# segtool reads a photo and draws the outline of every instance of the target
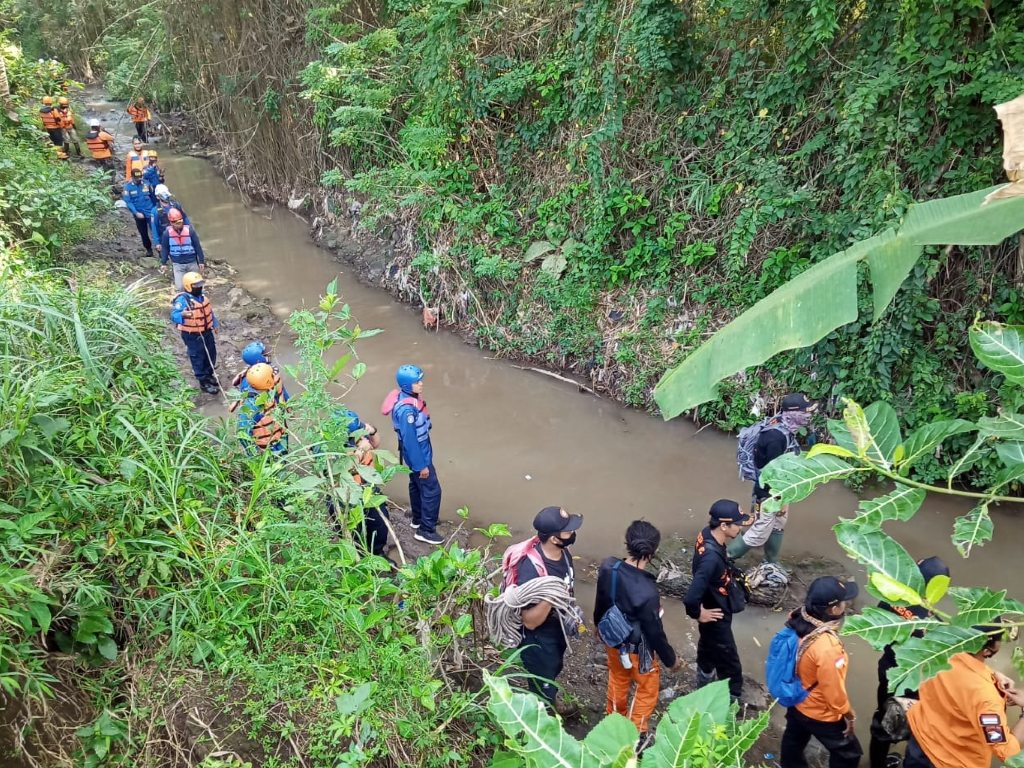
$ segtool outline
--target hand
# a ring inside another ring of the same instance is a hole
[[[1016,687],[1014,681],[1006,675],[997,671],[993,671],[993,675],[998,689],[1005,694],[1008,694],[1016,692]]]
[[[420,479],[427,479],[430,474],[429,467],[426,467],[419,471],[418,475]]]
[[[157,253],[161,252],[161,245],[159,244],[155,244],[154,247]]]
[[[167,274],[168,270],[167,266],[165,264],[161,264],[158,268],[160,273],[163,274]]]
[[[683,665],[683,661],[681,657],[677,657],[675,664],[666,671],[671,674],[676,674],[682,669]]]
[[[843,738],[850,738],[854,736],[856,718],[855,713],[851,711],[851,712],[844,716],[846,723],[846,727],[843,734]]]
[[[721,620],[724,616],[723,611],[717,608],[711,609],[701,606],[700,613],[698,620],[699,623],[709,623]]]
[[[143,219],[145,218],[144,214],[140,212],[136,212],[134,216],[138,219]]]

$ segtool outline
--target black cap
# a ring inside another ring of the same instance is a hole
[[[859,590],[855,582],[851,581],[842,581],[832,576],[824,576],[816,579],[811,583],[807,591],[805,602],[805,607],[829,607],[843,601],[848,601],[857,597]]]
[[[787,411],[810,411],[816,409],[816,404],[809,400],[806,396],[801,393],[793,393],[787,395],[782,399],[780,410],[784,412]]]
[[[933,556],[918,561],[917,564],[926,584],[935,576],[950,576],[950,569],[940,557]]]
[[[138,168],[133,168],[131,172],[132,177],[133,176],[141,176],[142,174],[142,170]]]
[[[742,511],[738,503],[732,500],[722,499],[713,503],[709,511],[709,517],[712,522],[746,525],[751,521],[751,517]]]
[[[533,527],[540,536],[551,536],[566,531],[575,531],[581,527],[583,520],[582,515],[572,514],[557,506],[549,506],[541,510],[534,518]]]

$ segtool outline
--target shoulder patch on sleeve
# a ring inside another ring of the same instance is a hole
[[[1003,744],[1007,742],[1007,738],[1005,729],[1001,723],[999,715],[995,713],[984,713],[979,716],[979,720],[985,737],[986,743],[993,745]]]
[[[407,421],[410,425],[415,423],[415,417],[412,413],[407,416]]]

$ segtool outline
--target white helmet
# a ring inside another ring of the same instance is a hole
[[[168,186],[163,184],[156,185],[154,193],[157,198],[163,200],[169,200],[171,196]]]
[[[100,126],[100,122],[98,119],[94,118],[89,121],[89,126],[92,128],[99,128]]]

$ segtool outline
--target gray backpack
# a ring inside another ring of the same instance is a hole
[[[799,446],[795,438],[782,423],[778,416],[772,416],[744,428],[739,432],[736,457],[740,479],[755,482],[759,480],[760,471],[756,466],[754,458],[754,451],[760,434],[767,429],[775,429],[781,431],[786,438],[787,442],[786,452],[799,453]]]

